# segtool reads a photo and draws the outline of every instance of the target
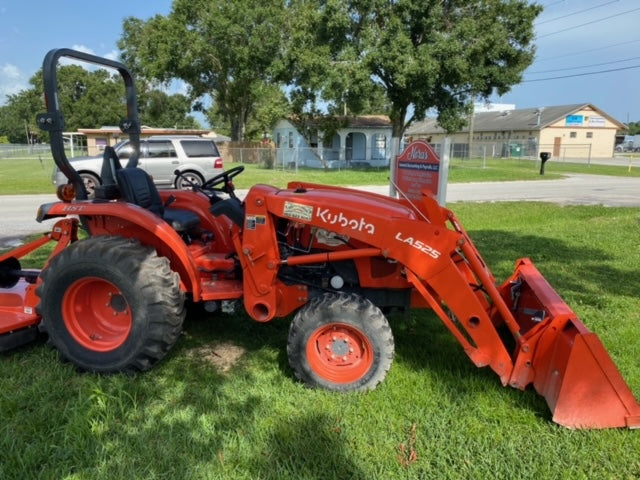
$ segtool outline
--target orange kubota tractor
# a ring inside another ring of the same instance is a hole
[[[384,313],[389,307],[433,309],[475,365],[493,369],[503,384],[524,390],[530,384],[547,400],[555,422],[573,428],[640,427],[640,407],[598,337],[588,330],[528,259],[520,259],[512,276],[499,285],[455,215],[426,193],[420,203],[343,188],[294,181],[285,189],[255,184],[242,201],[235,196],[232,179],[244,169],[240,165],[188,191],[157,191],[147,173],[136,167],[137,154],[123,168],[111,147],[105,150],[101,182],[94,199],[87,200],[82,180],[65,155],[63,139],[64,123],[57,91],[56,66],[61,56],[116,69],[124,79],[128,115],[120,127],[137,146],[140,134],[135,86],[130,72],[120,63],[64,48],[47,53],[43,67],[47,113],[38,117],[39,124],[50,133],[53,158],[70,183],[58,189],[61,201],[40,206],[38,220],[58,218],[51,232],[40,239],[0,256],[0,348],[5,350],[33,339],[42,330],[64,358],[84,370],[95,372],[145,371],[164,357],[178,339],[185,314],[185,299],[203,303],[210,312],[240,299],[252,319],[263,322],[293,314],[287,346],[288,360],[297,377],[308,385],[340,391],[372,389],[384,379],[394,356],[394,337]],[[19,259],[50,241],[58,242],[41,271],[22,271]],[[79,225],[86,229],[87,238],[78,240]]]

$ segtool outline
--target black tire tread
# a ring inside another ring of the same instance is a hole
[[[54,257],[41,273],[42,282],[36,291],[41,300],[37,308],[39,314],[43,316],[41,329],[47,333],[49,324],[46,302],[50,284],[55,283],[55,277],[68,266],[82,262],[90,263],[94,268],[117,268],[136,280],[135,288],[139,289],[148,309],[146,335],[134,354],[129,356],[121,364],[107,365],[86,365],[74,358],[69,352],[68,346],[57,336],[49,332],[49,343],[58,350],[64,359],[73,363],[82,370],[106,372],[123,372],[128,373],[147,370],[164,357],[179,338],[185,316],[184,295],[179,286],[180,279],[177,273],[172,271],[168,259],[159,257],[153,248],[142,245],[135,240],[116,236],[98,236],[76,242]]]
[[[380,309],[370,301],[356,294],[350,293],[326,293],[313,299],[296,313],[290,326],[287,347],[288,359],[296,377],[310,387],[319,387],[337,391],[363,391],[375,389],[385,378],[392,365],[395,351],[394,339],[392,331],[386,318]],[[367,335],[374,340],[374,349],[380,348],[376,353],[376,365],[373,373],[360,381],[353,384],[335,384],[324,381],[311,371],[306,360],[306,336],[321,325],[321,320],[327,313],[331,314],[351,316],[362,320],[358,326],[365,327]]]

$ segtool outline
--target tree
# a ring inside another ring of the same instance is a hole
[[[638,122],[629,122],[628,126],[628,130],[626,133],[629,135],[636,135],[640,134],[640,121],[636,121]]]
[[[120,76],[105,69],[88,70],[78,65],[62,65],[58,71],[58,84],[61,104],[65,117],[65,130],[72,131],[82,128],[98,128],[108,125],[119,125],[120,120],[126,117],[124,85]],[[36,115],[46,110],[43,99],[43,86],[42,73],[38,72],[30,80],[31,88],[14,95],[8,95],[6,105],[0,108],[0,135],[7,136],[12,143],[27,143],[27,131],[32,137],[48,138],[47,133],[39,130],[36,124]],[[202,128],[190,114],[190,101],[184,95],[178,94],[171,95],[156,89],[150,89],[143,83],[138,85],[140,118],[143,124],[159,127]]]
[[[7,137],[9,143],[21,143],[19,144],[31,143],[37,136],[39,131],[36,125],[35,118],[36,113],[44,110],[44,106],[41,96],[34,90],[24,90],[16,94],[7,96],[6,104],[0,108],[0,135]]]
[[[258,99],[254,108],[253,113],[247,126],[247,133],[249,138],[263,138],[265,134],[269,133],[278,121],[288,115],[290,111],[289,103],[282,89],[277,85],[264,84],[263,86],[257,87]]]
[[[371,95],[377,87],[383,91],[389,106],[395,147],[410,121],[422,119],[430,111],[436,111],[440,125],[449,131],[458,130],[463,124],[474,99],[486,98],[494,93],[503,94],[522,79],[522,73],[534,58],[534,33],[533,22],[543,8],[524,0],[395,0],[320,0],[315,2],[293,0],[290,7],[297,12],[289,16],[295,24],[285,57],[283,72],[288,72],[293,91],[315,102],[317,91],[336,111],[345,99],[357,95]]]
[[[264,91],[265,85],[272,81],[272,66],[281,53],[281,44],[284,31],[282,22],[286,3],[282,1],[270,1],[246,0],[230,2],[225,0],[174,0],[172,11],[167,17],[158,15],[146,21],[131,17],[126,19],[123,26],[123,34],[118,44],[125,62],[137,73],[151,79],[168,82],[175,78],[181,79],[188,85],[190,98],[194,100],[205,95],[210,95],[214,101],[215,111],[231,123],[231,139],[240,141],[246,137],[248,123]]]
[[[126,117],[124,85],[119,75],[108,70],[100,69],[90,71],[79,65],[60,65],[58,73],[58,87],[62,109],[65,116],[65,131],[75,131],[80,128],[99,128],[106,125],[118,125],[121,119]],[[43,91],[42,79],[39,75],[31,81],[38,85],[39,91]]]
[[[160,90],[155,89],[148,91],[141,91],[139,95],[138,106],[140,117],[142,124],[160,128],[200,129],[202,127],[196,119],[190,115],[191,109],[191,103],[185,95],[179,94],[170,95]]]
[[[59,66],[58,75],[59,98],[65,117],[65,130],[74,131],[80,128],[98,128],[104,125],[118,125],[121,118],[126,116],[124,104],[124,87],[121,81],[104,69],[89,71],[78,65]],[[0,133],[8,136],[11,141],[17,143],[26,143],[26,131],[28,130],[32,135],[47,139],[47,133],[39,130],[36,124],[36,115],[46,110],[43,98],[44,85],[41,70],[29,79],[30,88],[15,95],[9,95],[5,106],[0,108]]]

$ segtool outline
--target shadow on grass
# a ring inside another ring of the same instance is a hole
[[[391,321],[396,347],[395,363],[405,365],[409,369],[424,375],[432,390],[437,390],[443,405],[453,405],[462,410],[469,411],[477,408],[478,403],[489,398],[496,402],[495,408],[507,412],[503,406],[508,405],[510,409],[526,413],[532,413],[535,417],[550,421],[551,415],[545,401],[530,387],[524,392],[502,386],[499,378],[489,367],[479,368],[474,365],[455,338],[432,311],[415,311],[409,321],[398,318]],[[509,420],[506,416],[503,421]]]
[[[325,414],[303,414],[299,417],[279,423],[273,430],[266,443],[269,447],[267,451],[253,457],[248,463],[248,469],[251,473],[251,478],[296,479],[349,479],[358,480],[368,478],[348,455],[348,450],[345,446],[346,441],[335,421]]]
[[[80,374],[71,365],[58,362],[56,352],[41,345],[16,352],[1,369],[0,387],[5,394],[0,395],[0,448],[3,452],[0,473],[1,478],[64,478],[75,475],[81,478],[309,478],[366,478],[349,454],[338,421],[321,410],[303,411],[290,407],[301,391],[296,384],[282,378],[281,372],[289,369],[279,363],[286,344],[287,323],[258,324],[241,315],[188,319],[185,334],[168,357],[149,372],[132,376]],[[203,346],[234,344],[245,352],[225,374],[206,358],[197,356]],[[287,399],[283,404],[273,404],[280,395]],[[22,381],[19,371],[31,371]]]

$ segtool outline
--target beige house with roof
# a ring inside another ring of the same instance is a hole
[[[113,146],[123,139],[127,139],[128,135],[122,133],[119,127],[111,126],[104,126],[97,129],[80,129],[72,134],[77,135],[82,135],[86,137],[86,143],[88,155],[97,155],[101,154],[106,146]],[[230,140],[228,137],[220,136],[209,130],[197,129],[181,129],[159,128],[143,126],[140,133],[141,139],[151,136],[162,135],[184,135],[207,136],[212,138],[217,142]]]
[[[454,146],[454,156],[480,156],[484,154],[492,156],[524,156],[537,157],[541,151],[551,152],[553,158],[610,158],[614,154],[616,131],[626,129],[625,125],[592,104],[576,104],[572,105],[544,107],[476,113],[466,127],[459,132],[448,134],[438,125],[436,119],[430,118],[413,124],[405,131],[406,141],[421,138],[438,145],[447,135]]]

